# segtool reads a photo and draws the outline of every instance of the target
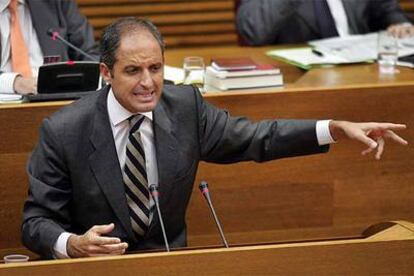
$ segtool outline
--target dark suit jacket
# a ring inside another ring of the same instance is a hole
[[[71,60],[88,60],[84,56],[65,46],[58,40],[54,41],[47,33],[50,28],[59,32],[61,36],[76,46],[99,60],[99,54],[98,45],[95,41],[92,27],[84,16],[79,11],[75,0],[26,0],[28,6],[31,14],[32,22],[37,34],[40,46],[44,56],[59,55],[62,61]]]
[[[109,120],[106,103],[108,87],[93,95],[82,99],[62,109],[43,121],[40,131],[40,139],[28,163],[28,173],[30,185],[29,196],[24,207],[24,219],[22,228],[23,242],[30,249],[46,257],[52,257],[52,247],[63,230],[81,234],[94,225],[99,224],[115,223],[115,229],[111,235],[119,237],[130,244],[129,250],[163,247],[162,233],[156,215],[153,220],[148,232],[143,240],[137,241],[132,232],[125,196],[122,174],[119,164]],[[318,147],[315,130],[315,121],[295,121],[287,120],[251,122],[244,118],[232,117],[225,111],[216,108],[203,100],[200,94],[190,86],[165,86],[161,99],[153,113],[153,124],[159,175],[160,204],[168,237],[172,247],[181,247],[186,245],[186,232],[185,215],[197,169],[200,160],[219,163],[228,163],[251,160],[260,162],[277,158],[323,152],[328,150],[328,146]]]
[[[285,43],[302,43],[312,40],[322,38],[318,29],[317,22],[315,16],[312,0],[242,0],[241,4],[238,10],[236,23],[238,32],[244,42],[250,45],[259,45]],[[390,24],[408,22],[409,20],[402,11],[397,0],[342,0],[347,17],[350,30],[352,34],[362,34],[376,31],[387,28]]]

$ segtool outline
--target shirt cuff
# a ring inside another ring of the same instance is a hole
[[[4,73],[4,72],[0,74],[0,83],[2,84],[1,86],[0,93],[6,93],[10,94],[15,93],[14,88],[14,86],[15,78],[20,74],[16,73]]]
[[[53,248],[54,252],[54,257],[57,259],[61,259],[70,258],[67,253],[67,242],[69,238],[72,234],[68,232],[63,232],[58,238]]]
[[[320,145],[321,146],[331,144],[336,142],[332,137],[329,128],[329,124],[331,120],[321,120],[316,122],[316,134],[319,146]]]

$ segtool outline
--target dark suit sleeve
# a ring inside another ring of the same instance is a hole
[[[369,8],[372,13],[371,22],[370,23],[374,28],[379,30],[388,28],[390,25],[395,24],[401,23],[410,22],[408,17],[402,10],[397,0],[371,0]]]
[[[283,30],[284,26],[288,23],[290,17],[295,15],[296,10],[300,3],[294,0],[259,0],[261,1],[253,0],[242,0],[242,1],[237,13],[236,22],[237,31],[245,42],[250,45],[258,45],[273,44],[279,32]]]
[[[243,117],[232,117],[225,111],[217,108],[211,105],[198,96],[199,120],[199,139],[201,159],[205,161],[219,163],[228,163],[252,160],[257,162],[261,162],[280,158],[311,154],[326,152],[330,148],[327,146],[319,146],[316,135],[316,120],[265,120],[257,122],[252,122]]]
[[[99,60],[99,53],[98,44],[95,42],[93,30],[92,26],[89,24],[85,16],[82,15],[78,9],[76,2],[72,0],[68,1],[57,1],[61,6],[62,13],[65,17],[66,25],[66,39],[79,48],[83,50],[87,53]],[[73,60],[89,60],[84,56],[71,49],[69,49],[69,58]]]
[[[45,257],[52,258],[53,247],[57,239],[62,232],[69,229],[70,221],[70,217],[68,205],[71,199],[71,189],[69,176],[67,170],[65,169],[61,145],[59,144],[62,139],[54,131],[49,119],[45,119],[40,130],[40,139],[29,160],[27,169],[29,180],[29,195],[24,207],[22,230],[22,237],[24,245],[33,251]]]

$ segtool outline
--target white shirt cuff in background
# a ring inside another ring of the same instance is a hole
[[[0,83],[2,84],[0,89],[0,93],[6,93],[10,94],[14,93],[14,84],[15,78],[20,74],[16,73],[1,73],[0,76]]]
[[[68,239],[72,234],[67,232],[63,232],[58,238],[53,248],[54,252],[54,257],[57,259],[61,259],[70,258],[67,253],[67,243]]]
[[[329,122],[332,120],[321,120],[316,122],[316,134],[319,146],[320,145],[321,146],[331,144],[336,142],[332,137],[329,128]]]

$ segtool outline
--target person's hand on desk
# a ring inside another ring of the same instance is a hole
[[[14,91],[17,93],[22,95],[35,94],[37,93],[37,79],[32,77],[30,78],[26,78],[22,76],[18,75],[15,79],[14,84]]]
[[[344,121],[331,121],[329,125],[329,129],[333,139],[336,141],[346,138],[356,140],[368,146],[362,153],[364,155],[376,150],[375,158],[379,160],[384,150],[385,139],[388,139],[402,145],[406,145],[409,143],[393,131],[406,129],[406,125],[389,123],[356,123]]]
[[[402,38],[414,35],[414,27],[412,24],[408,23],[401,23],[399,24],[395,24],[391,25],[387,28],[387,32],[398,38]]]
[[[120,238],[108,237],[101,236],[110,232],[114,229],[114,224],[112,223],[107,225],[96,225],[89,229],[85,234],[81,235],[76,235],[72,234],[69,238],[67,242],[67,253],[71,258],[80,257],[104,256],[109,255],[120,255],[124,254],[128,246],[126,242],[121,242]]]

